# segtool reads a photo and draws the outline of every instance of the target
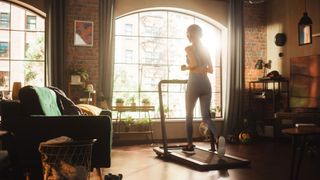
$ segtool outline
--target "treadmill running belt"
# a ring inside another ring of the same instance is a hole
[[[175,146],[173,147],[168,147],[168,151],[169,151],[168,157],[169,157],[193,168],[201,171],[214,170],[226,169],[239,168],[244,168],[249,166],[250,162],[248,160],[229,155],[225,154],[224,156],[220,157],[215,153],[213,153],[205,149],[204,149],[197,147],[195,149],[195,153],[193,154],[184,153],[181,146]],[[158,147],[153,150],[159,154],[164,154],[163,148],[162,147]]]
[[[222,164],[233,163],[237,163],[239,160],[234,159],[226,156],[224,156],[220,158],[217,154],[213,153],[210,153],[210,152],[195,148],[195,154],[189,154],[182,152],[182,150],[181,149],[177,150],[170,150],[170,151],[178,154],[182,156],[187,157],[194,160],[201,162],[205,164]]]

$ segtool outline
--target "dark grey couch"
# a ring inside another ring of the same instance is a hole
[[[34,173],[35,175],[30,174],[36,179],[41,175],[41,161],[38,149],[40,143],[60,136],[67,136],[77,140],[97,139],[97,142],[93,146],[91,167],[94,168],[110,167],[111,150],[112,140],[112,128],[111,111],[102,111],[102,113],[107,115],[94,116],[74,115],[45,116],[41,110],[39,99],[31,87],[24,88],[19,91],[20,101],[10,101],[2,100],[0,104],[1,114],[2,119],[1,124],[1,128],[11,132],[14,134],[14,138],[11,142],[5,142],[4,147],[8,143],[16,150],[15,155],[22,169]]]

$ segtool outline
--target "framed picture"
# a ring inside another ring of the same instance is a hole
[[[9,47],[9,43],[7,42],[0,42],[0,58],[8,58],[9,57],[9,53],[8,49]]]
[[[75,20],[74,29],[74,45],[77,46],[93,46],[93,22],[91,21],[85,21]]]

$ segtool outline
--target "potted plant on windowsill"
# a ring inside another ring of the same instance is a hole
[[[149,98],[143,98],[141,102],[142,102],[143,106],[150,106],[150,102]]]
[[[116,106],[123,106],[124,102],[124,99],[122,98],[116,98]]]
[[[136,106],[135,97],[133,96],[129,98],[129,102],[131,103],[131,106]]]
[[[216,114],[221,112],[220,106],[216,106],[216,107],[210,109],[210,115],[212,119],[216,118]]]

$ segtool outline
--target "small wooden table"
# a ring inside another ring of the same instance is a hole
[[[302,158],[305,146],[305,140],[307,136],[320,135],[320,127],[315,126],[311,126],[309,127],[305,127],[287,128],[282,130],[282,133],[292,136],[292,157],[291,166],[290,179],[298,179],[299,171]],[[300,150],[297,161],[297,165],[296,162],[296,152],[299,147],[298,140],[299,139],[301,139],[301,145]]]

